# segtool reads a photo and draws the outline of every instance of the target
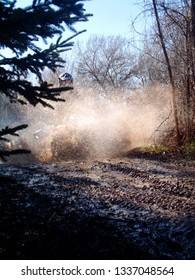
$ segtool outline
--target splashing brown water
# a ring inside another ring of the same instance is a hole
[[[90,88],[79,88],[73,91],[64,93],[65,103],[54,103],[55,110],[53,110],[39,106],[35,108],[29,107],[27,111],[27,116],[29,127],[22,136],[22,141],[28,143],[30,149],[37,159],[44,162],[55,160],[94,159],[112,158],[123,154],[132,148],[144,146],[150,144],[157,144],[160,140],[165,130],[170,124],[171,120],[162,125],[156,132],[156,130],[163,121],[170,113],[170,105],[169,88],[164,86],[156,86],[133,92],[126,92],[122,90],[105,94],[101,93],[94,89]]]

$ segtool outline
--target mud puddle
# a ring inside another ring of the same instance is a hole
[[[1,179],[0,187],[1,191],[1,220],[0,249],[1,259],[195,259],[195,161],[166,158],[164,161],[139,158],[119,158],[121,159],[98,161],[74,161],[46,164],[30,164],[21,166],[7,165],[1,165],[0,169]]]

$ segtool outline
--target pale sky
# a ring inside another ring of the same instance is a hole
[[[77,31],[81,31],[81,30],[85,29],[88,31],[76,37],[79,40],[86,40],[91,34],[104,35],[121,35],[127,37],[131,36],[131,23],[134,18],[141,12],[142,8],[139,6],[138,1],[134,0],[89,0],[87,1],[83,1],[84,7],[87,13],[91,13],[94,15],[89,18],[88,22],[84,23],[76,23],[74,26]],[[16,5],[27,6],[33,2],[30,0],[18,0]],[[67,31],[67,37],[68,37],[74,34]],[[142,23],[138,24],[138,29],[140,29]],[[140,0],[139,2],[141,3],[144,1]]]
[[[89,18],[88,22],[84,24],[77,24],[74,26],[78,29],[81,27],[87,30],[86,34],[80,35],[80,38],[85,36],[86,37],[90,36],[90,34],[111,35],[118,35],[129,36],[131,29],[131,23],[134,18],[141,12],[140,7],[136,4],[137,0],[92,0],[90,1],[86,1],[84,5],[86,12],[93,14],[93,17]]]

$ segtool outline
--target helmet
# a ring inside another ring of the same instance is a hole
[[[73,79],[71,75],[72,74],[66,73],[61,74],[59,75],[59,79],[60,85],[63,84],[69,84],[73,83]]]

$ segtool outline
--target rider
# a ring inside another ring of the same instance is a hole
[[[60,74],[59,77],[59,85],[62,86],[69,86],[73,84],[73,76],[72,78],[71,74],[67,73],[62,73],[64,74]]]

